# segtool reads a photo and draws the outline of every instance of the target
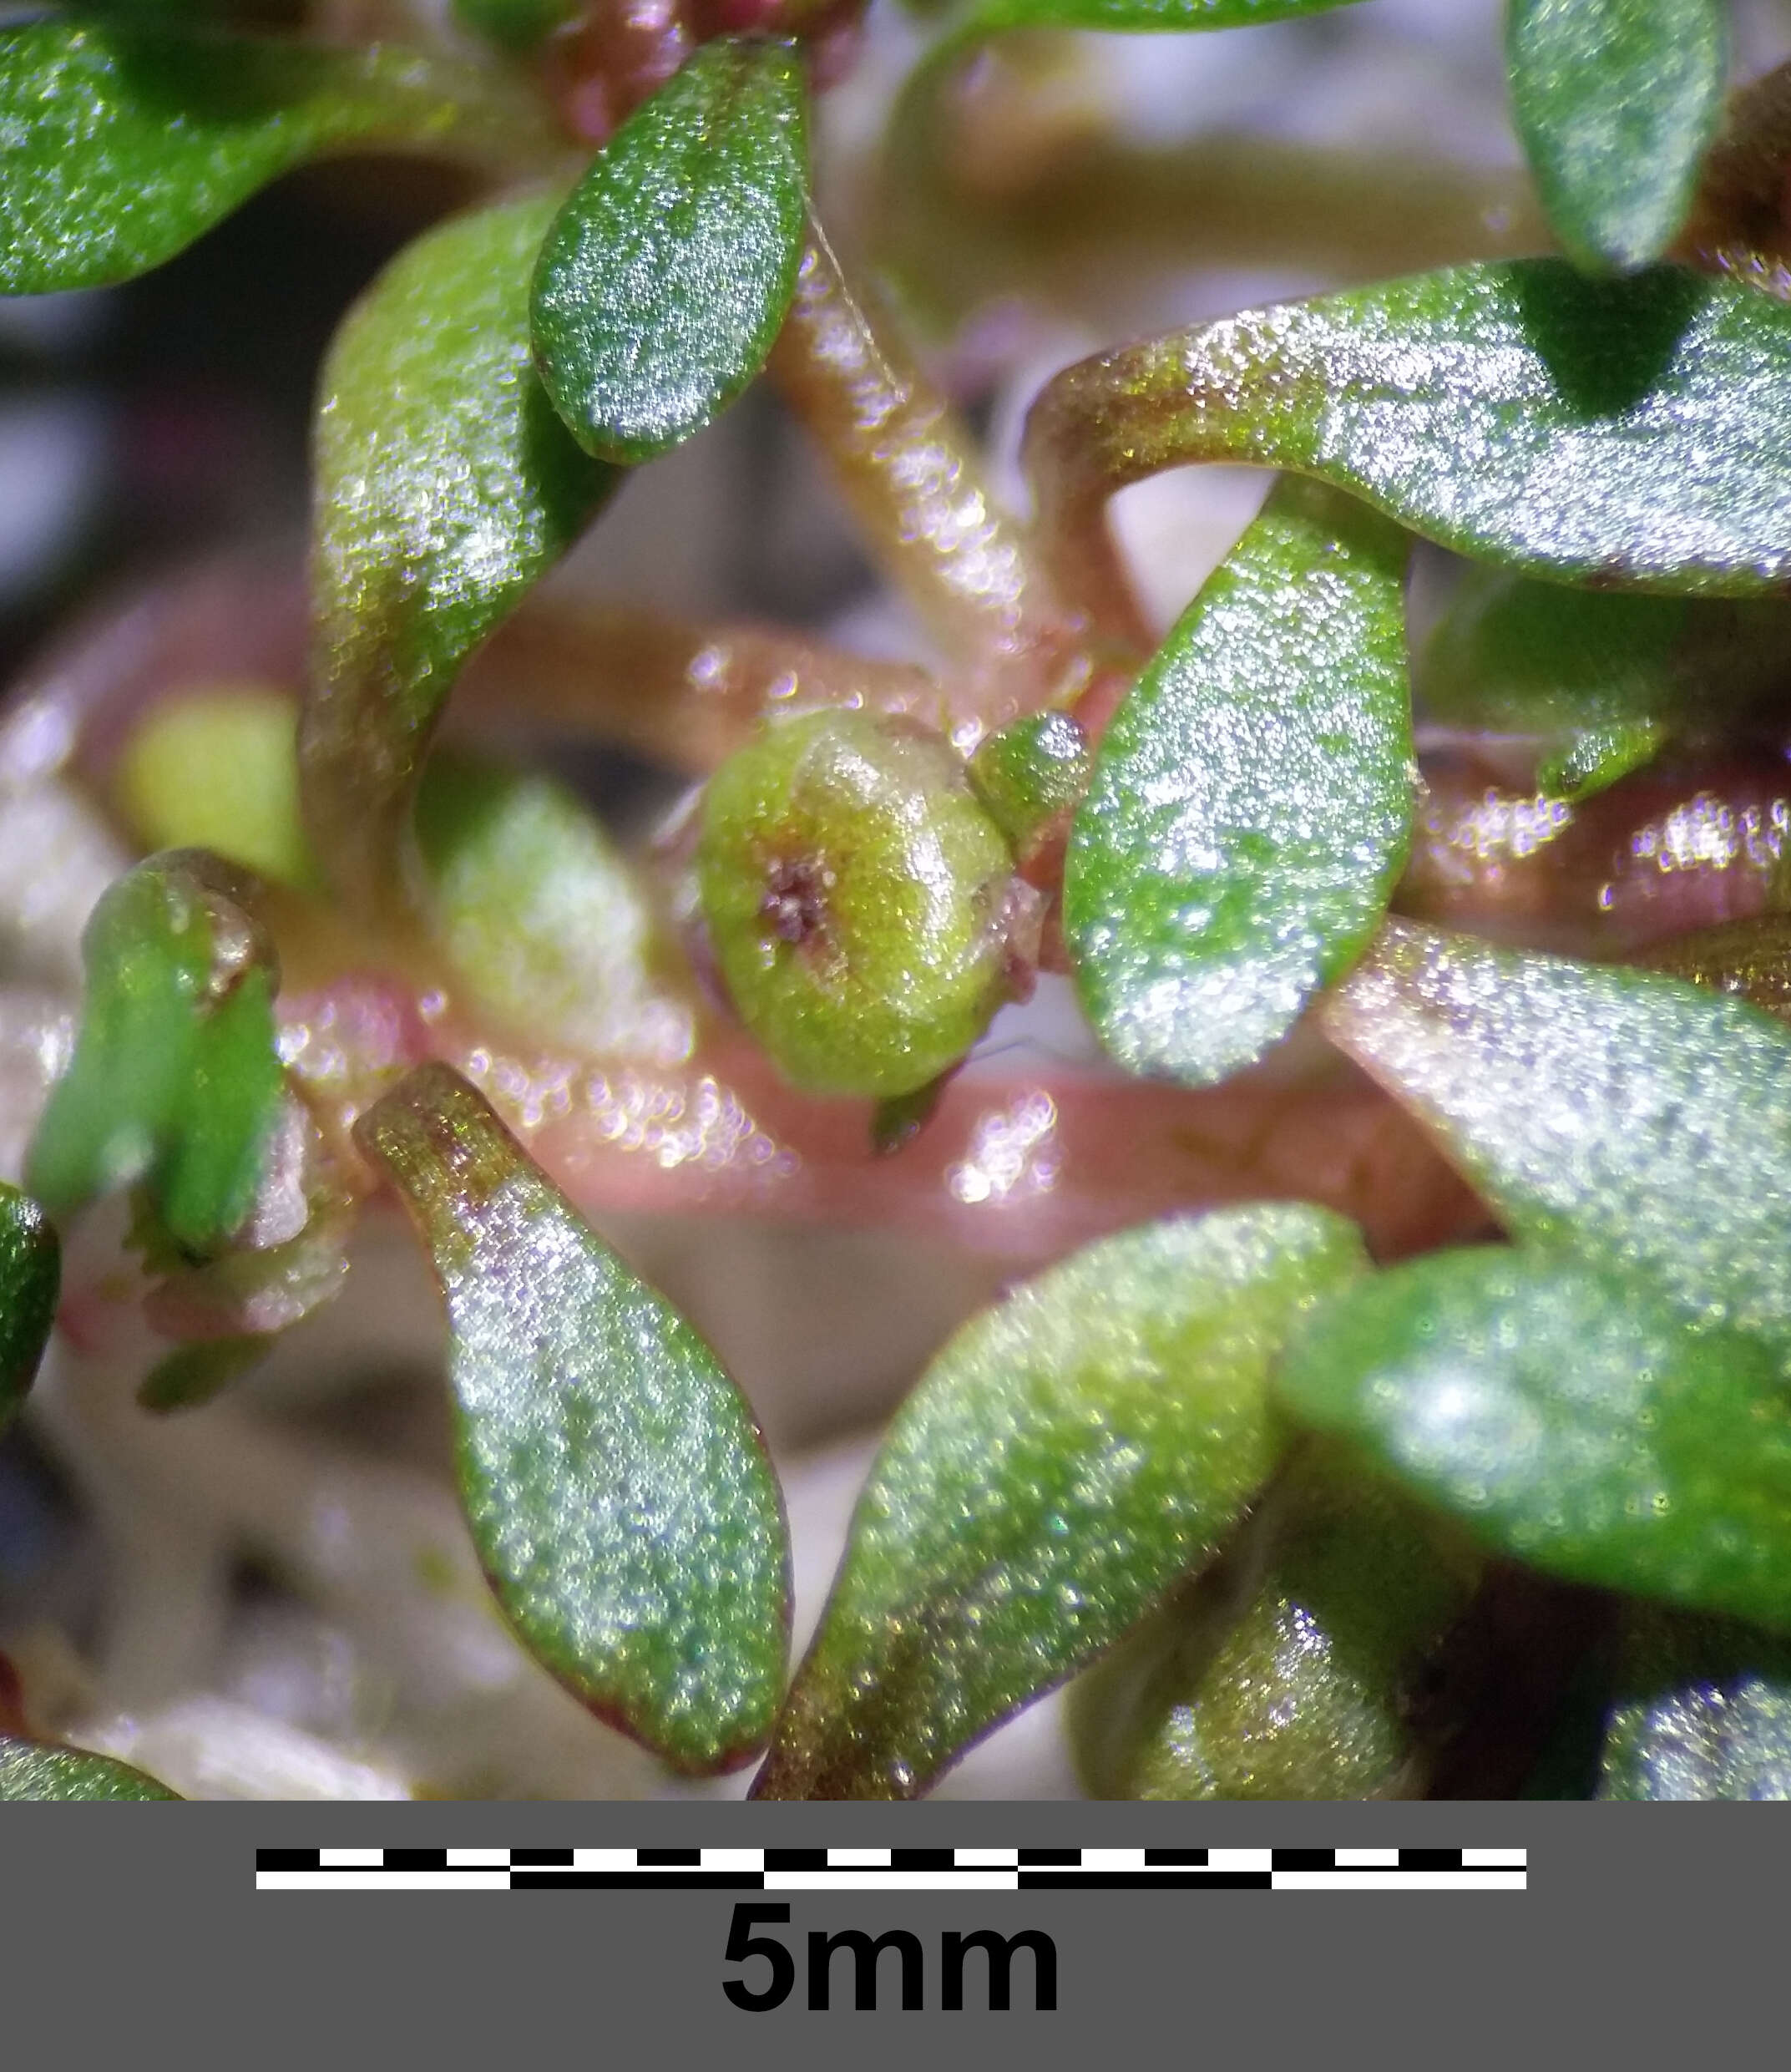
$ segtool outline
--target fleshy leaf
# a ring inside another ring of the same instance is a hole
[[[1773,912],[1690,932],[1651,946],[1641,960],[1647,966],[1709,990],[1736,996],[1783,1019],[1791,1019],[1791,914]]]
[[[36,1202],[13,1188],[0,1183],[0,1431],[10,1422],[34,1376],[54,1320],[60,1281],[60,1252],[56,1234]]]
[[[1406,673],[1404,608],[1404,535],[1367,507],[1316,484],[1290,478],[1212,577],[1116,713],[1101,740],[1094,780],[1075,818],[1065,871],[1064,919],[1082,999],[1107,1050],[1127,1068],[1202,1086],[1224,1078],[1285,1035],[1310,997],[1354,960],[1380,919],[1408,849],[1414,774]]]
[[[1026,438],[1045,534],[1057,540],[1058,575],[1070,593],[1108,610],[1118,578],[1101,512],[1108,495],[1162,469],[1200,461],[1243,462],[1315,475],[1360,495],[1412,529],[1471,557],[1554,579],[1686,595],[1757,595],[1783,591],[1791,570],[1791,309],[1751,289],[1667,266],[1622,279],[1589,280],[1563,261],[1539,259],[1457,266],[1359,290],[1257,311],[1085,360],[1054,377],[1033,409]]]
[[[254,1367],[266,1355],[276,1340],[271,1334],[252,1334],[197,1340],[177,1346],[155,1363],[137,1391],[137,1401],[143,1409],[159,1413],[196,1406],[208,1401]]]
[[[1049,711],[1025,717],[984,740],[966,766],[969,783],[1017,856],[1029,857],[1047,839],[1061,838],[1070,815],[1088,785],[1093,762],[1086,735],[1068,712]]]
[[[571,792],[539,773],[521,773],[443,752],[432,759],[418,796],[417,842],[428,880],[434,936],[479,1006],[534,1036],[593,1053],[681,1056],[690,1041],[689,1014],[655,980],[653,922],[645,896],[595,818]]]
[[[535,49],[551,33],[576,19],[579,12],[575,0],[450,0],[455,19],[508,54],[523,56]]]
[[[1536,773],[1539,791],[1549,797],[1574,803],[1597,794],[1652,760],[1667,741],[1668,731],[1661,721],[1631,718],[1578,729],[1539,762]]]
[[[1584,797],[1645,759],[1667,737],[1718,734],[1739,719],[1771,710],[1791,669],[1791,609],[1778,600],[1699,600],[1575,590],[1479,567],[1468,572],[1414,663],[1414,696],[1426,717],[1463,727],[1538,737],[1543,788],[1556,797]]]
[[[423,755],[461,664],[587,524],[620,478],[579,450],[556,418],[529,361],[527,283],[554,200],[533,195],[471,212],[444,224],[408,246],[376,281],[339,331],[324,368],[316,433],[313,602],[315,671],[301,735],[302,796],[318,858],[344,893],[371,904],[398,885],[404,828]]]
[[[1351,1438],[1416,1492],[1450,1512],[1487,1546],[1567,1578],[1753,1619],[1779,1629],[1791,1626],[1791,1413],[1778,1361],[1765,1344],[1721,1328],[1697,1331],[1637,1279],[1571,1259],[1489,1247],[1430,1255],[1359,1283],[1323,1307],[1291,1345],[1277,1375],[1279,1397],[1303,1422]]]
[[[250,1212],[282,1096],[271,1007],[278,975],[271,946],[248,912],[253,889],[237,874],[201,850],[153,856],[111,886],[96,906],[82,939],[87,985],[76,1050],[68,1069],[53,1091],[30,1152],[28,1184],[53,1214],[145,1178],[163,1228],[180,1247],[200,1256],[227,1239]]]
[[[1718,125],[1728,64],[1722,0],[1511,0],[1507,13],[1506,53],[1515,119],[1552,227],[1571,257],[1588,269],[1629,271],[1659,256],[1672,240],[1691,204],[1700,163]]]
[[[1218,30],[1310,17],[1353,3],[1355,0],[976,0],[961,27],[964,36],[1006,29],[1053,29],[1151,33]]]
[[[459,1479],[474,1538],[500,1605],[529,1650],[593,1710],[688,1771],[711,1771],[737,1765],[766,1738],[781,1694],[788,1632],[786,1535],[777,1487],[746,1403],[700,1338],[603,1244],[529,1160],[482,1097],[446,1065],[417,1070],[357,1123],[357,1140],[396,1183],[430,1254],[448,1306]]]
[[[555,406],[582,446],[614,460],[641,461],[666,450],[698,430],[736,396],[762,366],[793,296],[807,225],[807,92],[802,58],[792,44],[730,37],[706,43],[616,132],[554,220],[543,247],[534,291],[534,334],[539,367]]]
[[[120,812],[147,849],[203,847],[272,881],[310,889],[318,881],[299,818],[296,757],[297,700],[287,692],[256,683],[222,683],[166,697],[155,703],[133,732],[119,762],[113,783]]]
[[[1304,1455],[1266,1501],[1236,1564],[1245,1572],[1242,1603],[1171,1603],[1072,1691],[1072,1716],[1091,1789],[1097,1796],[1169,1800],[1374,1798],[1421,1796],[1425,1781],[1424,1752],[1411,1725],[1412,1705],[1427,1656],[1465,1608],[1479,1563],[1443,1540],[1437,1521],[1394,1488],[1328,1452]]]
[[[1626,1619],[1616,1678],[1616,1696],[1608,1717],[1596,1796],[1607,1801],[1781,1801],[1791,1798],[1791,1644],[1734,1622],[1698,1619],[1638,1605]]]
[[[1325,1031],[1426,1124],[1517,1238],[1574,1251],[1652,1286],[1691,1318],[1758,1334],[1791,1361],[1791,1031],[1749,1006],[1663,976],[1492,947],[1397,921],[1323,1011]]]
[[[473,69],[394,49],[337,50],[263,38],[215,38],[116,21],[48,19],[0,28],[0,295],[98,286],[126,280],[164,263],[280,174],[326,151],[409,144],[485,155],[498,140],[533,155],[526,108]]]
[[[176,1801],[179,1796],[141,1772],[114,1760],[73,1749],[45,1745],[0,1735],[0,1801]]]
[[[1275,1464],[1280,1441],[1267,1416],[1266,1371],[1300,1310],[1362,1269],[1364,1254],[1351,1225],[1303,1205],[1259,1205],[1138,1229],[1088,1247],[972,1321],[943,1351],[896,1417],[858,1503],[851,1542],[815,1641],[797,1679],[755,1796],[776,1798],[907,1798],[919,1795],[969,1744],[1121,1636],[1181,1574],[1211,1558]]]

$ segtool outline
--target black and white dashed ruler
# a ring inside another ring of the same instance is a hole
[[[256,1853],[256,1887],[259,1891],[705,1889],[742,1892],[1112,1890],[1116,1889],[1318,1891],[1522,1891],[1527,1889],[1527,1852],[1511,1848],[445,1848],[261,1849]]]

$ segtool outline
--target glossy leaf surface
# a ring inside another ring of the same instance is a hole
[[[898,1414],[860,1499],[847,1553],[755,1792],[764,1797],[908,1798],[919,1794],[969,1743],[1116,1639],[1187,1570],[1210,1559],[1275,1463],[1279,1441],[1267,1416],[1266,1373],[1294,1317],[1362,1269],[1364,1257],[1353,1227],[1304,1206],[1261,1205],[1138,1229],[1086,1248],[969,1324],[949,1345]]]
[[[801,58],[792,44],[726,38],[706,44],[617,131],[556,216],[543,247],[534,291],[534,340],[540,369],[555,406],[582,446],[615,460],[643,461],[681,442],[729,403],[761,367],[793,296],[807,213],[807,91]]]
[[[1408,849],[1414,781],[1404,621],[1404,535],[1367,507],[1311,483],[1289,478],[1212,577],[1116,714],[1100,742],[1094,780],[1074,823],[1065,876],[1064,921],[1083,1001],[1106,1049],[1129,1069],[1202,1086],[1224,1078],[1285,1035],[1310,997],[1358,955],[1380,918]]]
[[[1095,1796],[1166,1800],[1372,1798],[1421,1796],[1425,1781],[1423,1752],[1409,1722],[1426,1656],[1467,1605],[1478,1563],[1442,1545],[1436,1520],[1385,1482],[1327,1454],[1303,1456],[1266,1499],[1235,1559],[1244,1583],[1242,1605],[1171,1604],[1076,1688],[1071,1700]]]
[[[1516,1237],[1575,1251],[1653,1288],[1694,1320],[1759,1333],[1791,1360],[1791,1031],[1751,1006],[1662,976],[1490,947],[1405,923],[1390,923],[1369,956],[1324,1007],[1325,1030],[1429,1126]]]
[[[1290,1346],[1276,1380],[1280,1397],[1300,1421],[1353,1439],[1394,1475],[1496,1550],[1565,1578],[1785,1627],[1791,1624],[1791,1413],[1778,1363],[1766,1345],[1723,1329],[1697,1333],[1642,1280],[1568,1259],[1492,1247],[1432,1254],[1373,1277],[1327,1304]]]
[[[317,664],[301,735],[304,806],[317,854],[340,888],[366,903],[397,882],[403,831],[421,760],[461,663],[589,523],[620,478],[579,450],[555,416],[530,362],[527,282],[554,201],[531,195],[456,217],[408,246],[371,287],[338,333],[323,370],[316,433],[313,616]]]
[[[476,73],[397,50],[340,51],[264,39],[188,37],[112,20],[43,20],[0,28],[0,294],[33,293],[121,281],[164,263],[284,170],[328,150],[401,143],[479,149],[521,119]]]
[[[36,1202],[13,1188],[0,1183],[0,1431],[9,1423],[35,1375],[55,1318],[60,1279],[60,1250],[56,1234]]]
[[[1576,590],[1478,567],[1468,572],[1414,662],[1414,697],[1429,717],[1465,727],[1538,737],[1543,788],[1558,797],[1585,796],[1646,758],[1668,737],[1720,737],[1726,726],[1769,712],[1791,667],[1791,609],[1778,600],[1698,600]]]
[[[1094,763],[1088,741],[1080,724],[1065,712],[1050,711],[1025,717],[985,739],[970,758],[966,770],[971,786],[1017,855],[1027,855],[1054,834],[1060,838],[1070,814],[1087,786]]]
[[[180,1796],[138,1771],[111,1759],[73,1749],[44,1745],[0,1735],[0,1801],[175,1801]]]
[[[1312,16],[1354,3],[1354,0],[977,0],[963,26],[966,34],[1015,28],[1075,29],[1105,32],[1182,32],[1239,28]]]
[[[459,1478],[476,1544],[500,1604],[529,1650],[596,1713],[690,1771],[736,1765],[765,1739],[781,1695],[787,1639],[787,1543],[778,1490],[746,1402],[699,1337],[607,1248],[540,1173],[477,1092],[445,1065],[417,1070],[357,1124],[357,1141],[393,1179],[425,1244],[447,1301]]]
[[[1062,532],[1060,570],[1080,596],[1111,562],[1100,516],[1107,495],[1163,469],[1203,460],[1252,463],[1317,475],[1364,498],[1414,530],[1474,558],[1556,579],[1683,594],[1764,595],[1783,590],[1791,568],[1791,309],[1751,289],[1668,266],[1616,280],[1588,280],[1563,261],[1541,259],[1458,266],[1359,290],[1256,311],[1082,362],[1055,377],[1034,408],[1026,440],[1046,529]]]
[[[111,886],[95,908],[82,939],[87,984],[74,1058],[52,1093],[30,1152],[27,1184],[54,1214],[143,1178],[148,1180],[162,1227],[178,1245],[200,1255],[225,1240],[250,1213],[282,1095],[271,1004],[278,978],[271,946],[247,913],[248,883],[204,851],[170,851],[149,859]]]
[[[1791,1643],[1734,1622],[1696,1619],[1638,1605],[1627,1617],[1618,1665],[1616,1697],[1607,1720],[1596,1796],[1617,1801],[1781,1801],[1791,1798]]]
[[[1552,226],[1569,255],[1589,269],[1631,270],[1659,256],[1673,238],[1689,207],[1701,160],[1718,126],[1728,63],[1722,0],[1511,0],[1507,13],[1506,49],[1514,118]]]

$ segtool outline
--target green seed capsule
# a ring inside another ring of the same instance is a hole
[[[967,784],[963,761],[939,737],[859,713],[829,710],[773,724],[716,772],[706,796],[696,859],[701,899],[716,962],[741,1017],[788,1080],[811,1092],[888,1097],[911,1092],[954,1063],[974,1044],[1009,990],[1012,857],[997,826]]]

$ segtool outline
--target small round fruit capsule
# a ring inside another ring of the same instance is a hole
[[[715,960],[741,1019],[791,1083],[812,1092],[889,1097],[913,1092],[954,1063],[979,1037],[1009,992],[1013,858],[999,829],[967,783],[963,761],[943,739],[906,723],[828,710],[772,724],[715,773],[704,799],[696,861],[701,900]]]

